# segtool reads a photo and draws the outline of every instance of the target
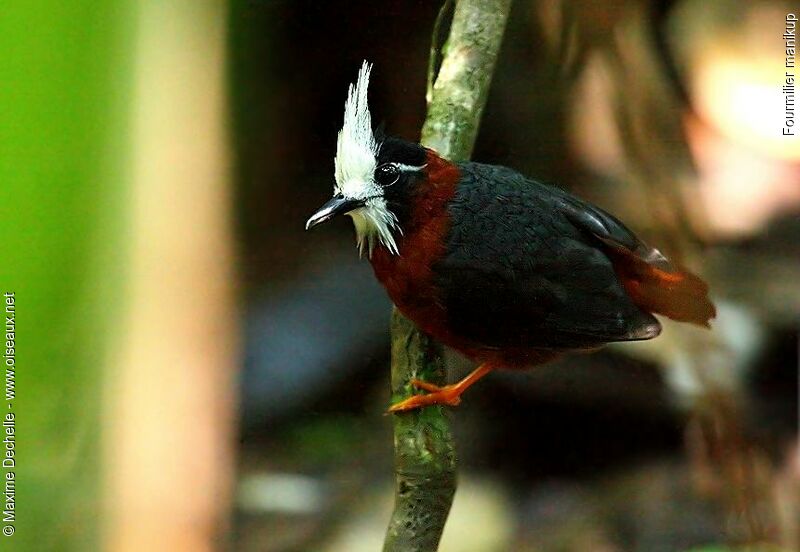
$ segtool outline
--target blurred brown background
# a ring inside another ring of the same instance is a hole
[[[668,326],[664,336],[652,343],[615,347],[522,374],[496,374],[470,394],[453,418],[459,437],[461,484],[442,550],[672,550],[766,542],[797,548],[798,493],[797,416],[798,211],[800,207],[800,141],[781,137],[783,97],[780,93],[784,15],[798,6],[779,2],[549,2],[515,2],[473,159],[510,166],[540,179],[556,182],[618,214],[651,241],[708,277],[721,314],[711,334]],[[335,138],[347,87],[362,58],[376,64],[370,99],[373,117],[404,138],[416,138],[425,113],[424,88],[432,25],[440,5],[423,2],[277,3],[235,5],[232,15],[232,85],[238,174],[242,274],[245,285],[245,358],[236,546],[244,550],[370,550],[379,548],[391,501],[389,421],[380,416],[387,403],[387,303],[366,262],[358,261],[348,222],[306,235],[300,222],[330,193]],[[467,370],[462,360],[452,359],[453,372]]]

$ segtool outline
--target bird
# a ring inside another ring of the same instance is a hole
[[[421,392],[390,406],[389,412],[402,412],[432,405],[459,405],[463,391],[495,369],[529,369],[570,352],[593,351],[608,343],[647,340],[657,337],[663,328],[654,314],[708,328],[716,313],[707,285],[700,277],[670,262],[659,250],[646,244],[612,214],[559,188],[525,176],[509,167],[472,162],[452,162],[420,144],[373,130],[367,98],[372,65],[365,61],[346,98],[343,127],[338,134],[334,164],[334,195],[307,220],[307,230],[344,213],[353,220],[359,253],[368,257],[375,275],[401,313],[427,334],[477,363],[478,367],[458,383],[440,386],[416,379],[410,383]]]

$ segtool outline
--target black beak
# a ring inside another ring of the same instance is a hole
[[[363,200],[347,199],[340,195],[336,195],[315,212],[308,220],[306,224],[306,230],[329,220],[339,214],[347,213],[364,205]]]

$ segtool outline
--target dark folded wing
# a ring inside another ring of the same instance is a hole
[[[560,208],[571,222],[604,244],[606,253],[611,259],[616,273],[633,302],[645,311],[663,315],[678,321],[691,323],[710,328],[710,322],[716,315],[716,308],[710,298],[708,285],[699,277],[687,270],[674,266],[657,250],[642,242],[618,219],[596,207],[573,197],[567,197],[558,202]]]
[[[656,319],[636,306],[619,283],[610,259],[604,252],[602,243],[570,220],[570,210],[559,206],[569,196],[562,191],[531,181],[508,169],[466,163],[462,168],[464,180],[450,206],[451,224],[445,256],[433,267],[441,299],[447,311],[450,325],[460,336],[484,347],[584,348],[597,346],[605,342],[648,339],[658,334],[660,327]]]
[[[562,211],[565,217],[576,226],[593,235],[607,245],[616,249],[624,249],[648,264],[663,270],[671,271],[672,267],[666,257],[658,250],[644,243],[620,221],[616,217],[589,203],[569,195],[562,191],[563,196],[555,199],[554,206]]]

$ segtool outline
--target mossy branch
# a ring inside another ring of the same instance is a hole
[[[449,35],[443,50],[444,57],[429,100],[427,118],[422,130],[421,143],[453,161],[467,160],[473,149],[510,8],[511,0],[457,0]],[[394,511],[387,532],[383,552],[424,552],[436,550],[451,506],[456,486],[456,461],[454,441],[447,413],[440,405],[393,415],[396,483]],[[392,314],[392,365],[391,385],[393,402],[404,399],[415,392],[409,381],[416,378],[443,386],[446,379],[441,346],[422,333],[395,309]]]
[[[428,114],[422,130],[421,144],[433,149],[444,157],[454,161],[468,160],[471,154],[481,119],[510,8],[511,0],[459,0],[456,4],[449,36],[443,49],[444,57],[433,87],[432,97],[428,105]]]

